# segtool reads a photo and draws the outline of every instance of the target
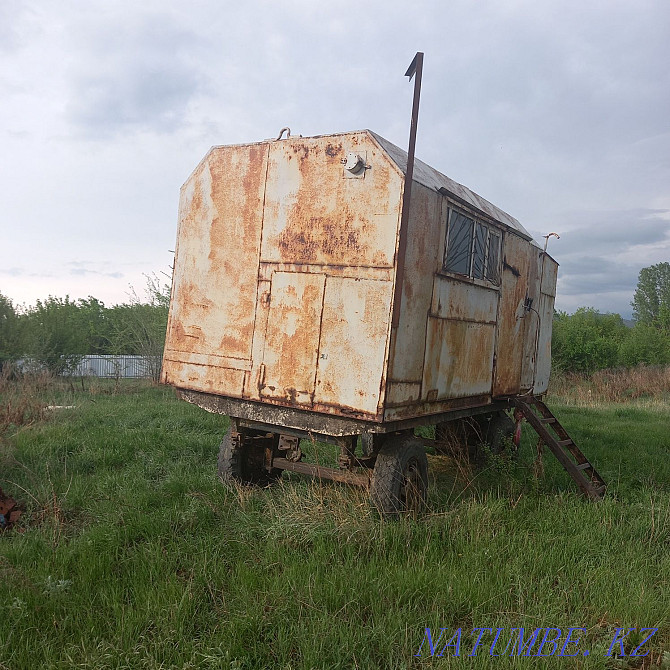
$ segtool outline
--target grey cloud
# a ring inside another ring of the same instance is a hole
[[[582,211],[565,214],[559,220],[569,221],[569,229],[561,231],[561,240],[551,240],[550,252],[560,262],[557,303],[561,309],[569,306],[571,311],[580,306],[591,305],[603,310],[616,311],[625,317],[631,314],[630,304],[637,284],[639,272],[645,263],[632,261],[636,247],[650,247],[667,242],[670,238],[670,223],[667,210],[637,208],[629,210],[609,211]],[[626,261],[620,260],[626,253]]]
[[[583,257],[572,260],[561,267],[560,280],[560,293],[566,295],[577,295],[581,293],[609,293],[623,291],[633,291],[636,284],[639,268],[628,265],[619,264],[598,258]]]
[[[598,293],[581,293],[573,295],[568,295],[562,298],[561,302],[556,304],[556,308],[561,311],[565,311],[571,313],[580,307],[592,307],[603,313],[607,312],[618,313],[625,319],[631,318],[632,314],[632,309],[630,304],[632,297],[632,293],[625,291],[620,292]]]
[[[9,52],[16,49],[20,46],[20,42],[16,26],[21,21],[26,10],[25,7],[21,7],[18,3],[8,2],[4,2],[0,4],[0,51]]]
[[[54,276],[52,272],[32,272],[22,267],[12,267],[2,270],[0,270],[0,274],[12,277],[27,277],[50,278]]]
[[[145,17],[133,23],[122,23],[111,31],[107,25],[99,41],[84,44],[81,55],[87,65],[80,64],[73,76],[68,111],[69,119],[80,132],[89,137],[107,137],[123,132],[149,129],[156,132],[174,131],[182,122],[190,101],[204,84],[196,64],[188,53],[197,40],[194,35],[177,27],[164,17]]]
[[[662,242],[670,238],[670,221],[663,216],[668,210],[635,209],[609,212],[578,212],[562,215],[555,224],[557,231],[561,233],[561,241],[551,241],[551,249],[563,257],[576,253],[582,254],[586,251],[595,255],[616,250],[620,253],[635,246]],[[561,227],[561,221],[570,227],[566,230]]]
[[[22,276],[27,274],[27,272],[24,268],[18,267],[11,267],[7,269],[2,271],[2,274],[5,274],[14,277]]]
[[[629,267],[600,256],[588,255],[571,256],[561,264],[561,273],[586,277],[610,273],[620,272],[622,268]]]
[[[123,273],[117,272],[103,272],[81,268],[75,268],[70,270],[70,275],[80,276],[95,275],[113,278],[121,278],[124,276]]]
[[[631,142],[668,129],[666,109],[670,106],[670,70],[659,60],[659,53],[669,53],[666,32],[662,25],[667,25],[667,10],[659,5],[642,14],[632,6],[609,9],[595,21],[551,20],[551,9],[538,20],[531,11],[526,18],[516,17],[513,35],[501,31],[493,38],[500,46],[480,77],[473,78],[474,84],[485,88],[482,98],[504,103],[502,109],[490,108],[493,114],[501,113],[526,132],[530,128],[535,139],[563,153],[578,148],[581,157],[587,149],[591,158],[597,159],[605,144]],[[568,6],[567,15],[584,11]],[[593,171],[600,170],[604,166],[594,163]]]

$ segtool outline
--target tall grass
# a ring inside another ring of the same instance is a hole
[[[633,403],[664,408],[670,407],[670,367],[660,366],[641,365],[631,368],[624,368],[600,370],[588,375],[580,373],[553,372],[549,389],[550,400],[578,406],[595,406],[610,403]]]
[[[667,411],[623,404],[582,408],[554,401],[552,408],[610,484],[607,499],[594,505],[579,497],[567,475],[547,456],[543,476],[534,476],[535,440],[525,433],[519,462],[500,457],[476,471],[431,454],[431,487],[428,512],[422,519],[385,523],[371,510],[364,491],[286,473],[274,488],[262,489],[220,485],[215,476],[216,451],[228,421],[176,400],[170,390],[133,384],[116,391],[113,386],[91,390],[48,389],[44,403],[75,406],[48,412],[48,420],[6,430],[0,457],[0,486],[28,505],[19,530],[0,535],[0,668],[325,668],[526,667],[530,659],[488,656],[484,648],[476,657],[416,657],[426,627],[462,628],[464,653],[471,652],[473,627],[583,627],[590,655],[574,660],[552,656],[541,663],[548,668],[610,668],[660,667],[670,646],[670,448]],[[646,659],[610,659],[605,654],[617,627],[659,627]]]

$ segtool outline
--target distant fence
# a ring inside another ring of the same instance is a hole
[[[66,376],[83,377],[116,378],[153,378],[158,381],[162,360],[161,356],[113,355],[84,355],[75,366],[69,368],[61,374]],[[25,373],[38,373],[47,369],[45,365],[30,359],[19,359],[10,363],[19,371]]]
[[[78,365],[68,373],[72,376],[92,376],[106,378],[147,378],[155,376],[155,371],[160,369],[160,357],[99,355],[87,355],[82,358]]]

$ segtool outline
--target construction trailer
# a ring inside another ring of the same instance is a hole
[[[414,161],[411,197],[402,214],[408,154],[374,132],[367,130],[314,137],[290,136],[280,139],[212,148],[182,187],[172,290],[161,380],[175,387],[183,400],[231,417],[231,428],[222,442],[218,467],[222,477],[267,484],[286,469],[369,486],[375,503],[386,515],[418,506],[425,497],[428,480],[424,440],[414,436],[415,427],[436,424],[438,439],[448,428],[478,426],[475,437],[496,445],[515,431],[510,412],[525,416],[588,496],[598,499],[605,489],[601,478],[542,401],[550,377],[552,320],[558,265],[515,218],[426,164]],[[326,468],[302,462],[301,438],[330,441],[340,445],[339,468]]]

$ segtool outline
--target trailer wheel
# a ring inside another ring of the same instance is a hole
[[[473,417],[467,417],[446,422],[440,422],[435,425],[435,449],[437,453],[446,455],[460,462],[475,463],[477,454],[477,446],[483,441],[482,428]]]
[[[231,424],[220,445],[218,459],[217,470],[219,478],[224,482],[237,481],[241,483],[265,486],[277,480],[281,475],[282,470],[276,469],[268,472],[264,465],[265,457],[265,449],[268,444],[269,440],[264,433],[242,429],[238,433]]]
[[[485,415],[480,419],[480,423],[484,440],[489,446],[491,453],[495,455],[501,454],[505,448],[513,439],[516,426],[514,422],[505,412],[502,411],[491,414]]]
[[[428,485],[427,469],[428,465],[425,450],[422,443],[410,434],[389,438],[385,443],[377,456],[373,472],[370,491],[371,501],[382,516],[392,518],[407,513],[418,514],[425,505]]]

